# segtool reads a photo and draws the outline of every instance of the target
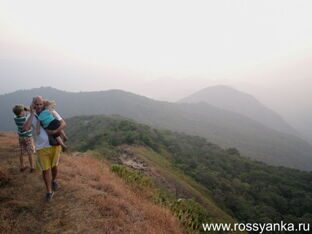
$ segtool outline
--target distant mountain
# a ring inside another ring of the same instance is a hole
[[[298,135],[295,129],[290,126],[283,118],[272,110],[268,108],[261,103],[254,97],[246,93],[237,90],[228,86],[221,86],[214,86],[203,89],[179,101],[181,103],[197,103],[204,102],[219,108],[241,114],[275,130],[289,134]]]
[[[243,155],[274,165],[280,165],[307,170],[312,170],[312,147],[300,138],[274,130],[260,123],[240,114],[220,109],[206,103],[172,103],[157,101],[141,96],[119,90],[114,90],[94,92],[66,92],[51,88],[36,88],[38,89],[24,90],[0,96],[0,104],[1,108],[0,117],[0,130],[14,130],[15,128],[13,121],[12,106],[17,103],[29,104],[33,96],[41,95],[48,99],[56,100],[57,104],[57,109],[65,118],[74,116],[85,115],[97,115],[104,114],[108,115],[117,114],[157,128],[162,128],[205,137],[208,141],[216,143],[224,147],[233,147],[238,148]]]

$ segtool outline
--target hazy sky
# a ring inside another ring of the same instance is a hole
[[[52,1],[36,0],[19,1],[9,0],[0,0],[0,94],[22,89],[44,86],[51,86],[64,90],[74,91],[85,90],[104,90],[114,88],[123,89],[160,99],[173,101],[204,87],[215,84],[227,84],[252,93],[278,111],[285,114],[292,105],[292,116],[299,110],[312,110],[309,100],[312,75],[312,0],[223,0],[185,1],[181,0],[103,1],[56,0]]]
[[[247,76],[255,71],[267,71],[281,69],[297,62],[311,59],[312,49],[312,1],[273,1],[229,0],[199,1],[163,0],[151,1],[77,1],[48,1],[36,0],[18,1],[10,0],[6,1],[0,0],[0,22],[1,62],[18,61],[16,67],[22,74],[20,78],[27,78],[32,87],[35,80],[40,85],[58,84],[59,89],[63,81],[65,89],[70,88],[63,78],[69,78],[73,90],[89,90],[110,88],[105,79],[113,78],[122,80],[122,84],[126,79],[151,80],[168,78],[181,79],[193,79],[247,81],[256,83],[260,81]],[[59,82],[52,82],[50,76],[45,77],[40,71],[50,70],[58,74],[53,78]],[[88,83],[79,81],[74,86],[73,79],[84,78],[90,72]],[[12,68],[5,68],[4,81],[9,83],[11,79],[6,80]],[[3,84],[0,93],[12,90],[11,86]],[[271,79],[263,77],[261,82]]]

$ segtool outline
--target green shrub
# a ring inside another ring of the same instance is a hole
[[[143,173],[133,170],[130,169],[122,165],[114,164],[111,167],[112,172],[116,173],[119,176],[124,179],[127,183],[142,187],[152,187],[153,184],[151,179],[143,174]]]

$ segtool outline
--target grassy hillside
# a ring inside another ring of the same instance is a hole
[[[0,106],[4,110],[0,112],[0,130],[11,130],[15,129],[11,111],[13,104],[20,103],[28,104],[33,96],[41,95],[46,98],[56,100],[57,104],[57,109],[64,117],[68,117],[84,115],[93,115],[104,114],[108,115],[117,114],[154,127],[168,129],[194,135],[205,137],[208,141],[217,143],[223,147],[233,147],[237,148],[246,156],[274,165],[280,165],[307,170],[312,170],[312,146],[301,139],[291,135],[283,134],[242,115],[220,109],[204,103],[192,104],[186,104],[162,102],[119,90],[115,90],[96,92],[83,92],[75,93],[62,91],[50,88],[39,88],[30,90],[18,91],[13,93],[0,96]]]
[[[127,184],[114,173],[112,173],[110,165],[106,162],[97,160],[90,154],[75,154],[75,158],[72,154],[62,155],[59,170],[59,179],[61,187],[55,194],[53,200],[49,203],[44,202],[45,189],[40,172],[31,175],[28,171],[20,174],[19,168],[17,144],[17,138],[15,134],[0,132],[0,233],[143,233],[182,233],[184,229],[176,217],[168,209],[154,203],[145,195],[151,190],[145,186],[146,193],[141,193]]]
[[[145,125],[138,124],[134,122],[115,117],[91,116],[87,117],[76,117],[69,120],[68,133],[71,139],[71,143],[74,148],[81,151],[92,150],[111,155],[109,159],[115,161],[120,161],[120,156],[125,153],[125,145],[132,145],[127,150],[131,152],[128,157],[139,158],[152,167],[156,168],[157,173],[148,171],[147,172],[167,179],[168,188],[173,184],[178,188],[176,196],[192,196],[205,207],[215,207],[223,209],[223,218],[232,217],[243,222],[278,222],[282,220],[295,223],[312,221],[312,173],[281,167],[273,167],[260,162],[253,161],[240,155],[239,151],[235,148],[223,149],[216,145],[208,142],[203,138],[162,130],[153,129]],[[215,217],[222,217],[218,215],[214,214]]]

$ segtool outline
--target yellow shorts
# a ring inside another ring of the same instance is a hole
[[[37,156],[36,165],[37,169],[41,170],[42,171],[48,170],[58,165],[59,159],[60,158],[61,146],[51,146],[53,147],[44,148],[36,151]]]

